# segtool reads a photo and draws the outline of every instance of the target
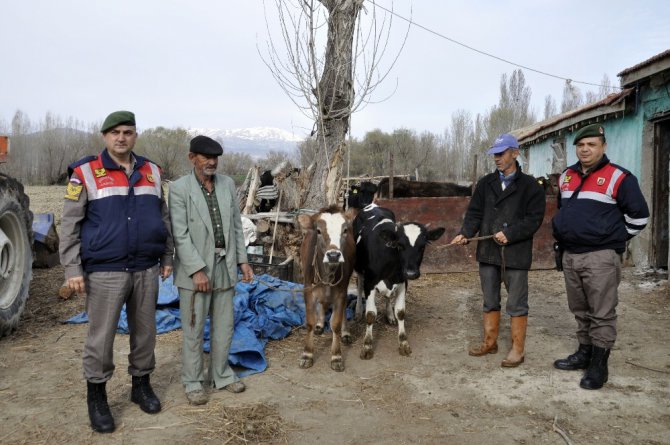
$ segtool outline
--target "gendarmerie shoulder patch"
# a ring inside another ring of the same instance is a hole
[[[65,199],[73,200],[74,201],[78,201],[83,188],[83,184],[77,179],[72,178],[68,184],[66,192]]]

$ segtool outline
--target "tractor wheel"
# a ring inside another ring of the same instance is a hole
[[[24,192],[22,184],[10,177],[0,174],[0,337],[7,335],[16,328],[28,297],[30,281],[32,277],[32,213],[29,209],[29,198]]]

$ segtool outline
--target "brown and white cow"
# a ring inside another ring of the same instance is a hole
[[[336,205],[320,210],[318,214],[310,215],[302,214],[297,218],[305,234],[300,253],[304,282],[304,295],[306,311],[306,326],[307,330],[304,349],[300,361],[300,368],[308,368],[313,365],[314,347],[314,333],[323,333],[325,311],[332,306],[332,313],[330,324],[333,335],[331,349],[331,368],[336,371],[344,371],[344,366],[341,350],[341,343],[351,344],[351,337],[346,328],[345,313],[348,283],[354,267],[355,256],[355,246],[352,227],[353,214],[343,212]]]

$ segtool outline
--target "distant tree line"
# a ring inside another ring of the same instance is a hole
[[[377,129],[370,131],[360,140],[354,138],[348,139],[349,156],[344,165],[344,176],[359,177],[389,175],[392,154],[393,173],[397,175],[418,175],[418,180],[460,182],[467,182],[494,168],[491,157],[483,155],[498,134],[531,125],[537,121],[536,112],[531,107],[531,89],[526,83],[523,73],[520,69],[501,76],[498,102],[485,112],[473,115],[464,108],[453,113],[442,135],[425,132],[418,134],[415,130],[403,128],[387,133]],[[67,166],[82,156],[98,154],[103,148],[98,124],[85,123],[73,118],[64,119],[48,112],[43,119],[33,123],[24,112],[18,110],[9,124],[0,119],[0,134],[9,134],[11,138],[11,151],[8,163],[0,165],[0,171],[8,173],[27,185],[53,185],[65,182]],[[191,170],[187,155],[191,134],[184,128],[157,127],[141,131],[134,151],[147,157],[162,166],[165,179],[176,179]],[[224,144],[224,153],[219,163],[219,171],[232,177],[240,185],[252,167],[259,166],[262,170],[271,169],[286,160],[296,167],[308,168],[317,158],[317,142],[309,137],[292,153],[272,150],[263,159],[254,159],[249,154],[227,151]],[[601,99],[613,91],[605,74],[598,93],[588,92],[584,95],[573,83],[566,82],[560,107],[562,113]],[[559,108],[551,95],[544,100],[543,120],[555,116]]]

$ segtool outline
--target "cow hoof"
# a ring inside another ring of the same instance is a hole
[[[313,358],[302,357],[300,361],[300,368],[306,369],[312,367],[313,365]]]
[[[322,335],[324,331],[324,327],[319,325],[316,325],[314,329],[314,333],[317,335]]]
[[[331,361],[331,367],[334,371],[341,372],[345,370],[344,364],[341,358]]]
[[[348,345],[352,344],[353,342],[353,340],[352,336],[348,333],[343,335],[342,335],[341,339],[343,344]]]
[[[403,343],[399,345],[399,354],[403,356],[409,356],[411,353],[411,349],[408,343]]]
[[[360,358],[366,360],[372,359],[374,355],[374,351],[371,349],[364,348],[361,352],[360,354]]]
[[[398,323],[396,318],[387,318],[387,323],[392,326],[396,326]]]

